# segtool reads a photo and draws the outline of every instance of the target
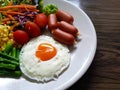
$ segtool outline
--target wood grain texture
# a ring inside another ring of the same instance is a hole
[[[97,45],[97,49],[95,57],[92,64],[89,69],[81,79],[68,89],[69,90],[120,90],[120,0],[80,0],[80,8],[81,8],[86,12],[93,22],[96,29],[98,43]]]

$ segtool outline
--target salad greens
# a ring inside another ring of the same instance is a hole
[[[11,34],[13,35],[13,33],[16,29],[19,29],[24,28],[23,30],[25,29],[24,27],[27,21],[34,21],[35,18],[37,14],[44,13],[48,16],[49,14],[56,13],[57,9],[58,10],[57,6],[53,4],[49,4],[45,6],[44,5],[44,0],[0,0],[0,25],[7,26],[9,26],[11,31],[13,32]],[[19,59],[20,49],[16,43],[10,42],[5,42],[5,48],[2,50],[0,50],[0,76],[7,77],[20,77],[22,73],[21,72],[19,66]],[[12,39],[13,41],[13,39],[12,35],[10,39],[9,37],[8,40]],[[2,33],[2,28],[1,31],[0,33]],[[2,38],[4,37],[0,37],[0,39]],[[7,35],[6,33],[3,34]],[[1,46],[3,45],[1,44],[0,44]]]
[[[18,5],[19,4],[33,4],[32,1],[33,0],[13,0],[13,3]]]
[[[43,9],[43,12],[47,15],[54,13],[56,13],[56,12],[58,9],[56,5],[52,4],[50,4],[46,5]]]
[[[9,0],[0,0],[0,7],[7,6],[9,4]]]
[[[18,29],[18,26],[24,26],[22,25],[27,21],[32,20],[36,17],[34,16],[40,12],[35,11],[38,10],[33,6],[38,5],[40,10],[41,9],[43,8],[43,0],[0,0],[0,11],[1,9],[0,18],[0,25],[6,26],[6,25],[10,27],[10,28],[14,28],[14,25],[16,29],[17,27]],[[19,67],[19,60],[20,48],[15,43],[11,42],[5,42],[5,46],[3,50],[1,51],[0,49],[0,77],[10,77],[17,78],[15,77],[19,78],[20,77],[22,73]],[[31,7],[34,8],[32,12],[32,10],[30,11],[27,9],[20,9],[22,8],[22,4],[27,7],[27,4],[31,9]],[[32,1],[39,1],[36,4]],[[19,8],[13,9],[15,8],[13,7],[21,7]],[[9,32],[8,30],[4,30],[5,32]],[[13,38],[8,38],[8,40],[12,39]],[[3,33],[1,29],[0,33]],[[0,41],[1,39],[2,38],[4,37],[0,37]],[[24,10],[20,12],[19,12],[20,10]],[[3,34],[7,35],[6,33]],[[0,45],[3,46],[1,43]],[[13,20],[11,18],[12,16]],[[16,26],[17,24],[19,25],[17,26]],[[13,29],[10,30],[13,31]],[[13,8],[8,8],[11,7]],[[13,14],[8,14],[11,13]],[[8,9],[5,9],[6,8]],[[19,11],[16,11],[17,10]],[[15,14],[16,13],[18,14]]]

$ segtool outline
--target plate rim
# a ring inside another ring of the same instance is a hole
[[[57,88],[55,90],[64,90],[64,89],[67,89],[70,88],[71,86],[74,85],[78,80],[83,77],[83,75],[85,74],[91,65],[92,64],[96,51],[97,48],[97,34],[96,33],[95,27],[91,19],[90,18],[87,14],[80,8],[80,6],[77,6],[75,4],[70,1],[67,0],[60,0],[70,4],[80,10],[79,11],[81,11],[82,14],[84,14],[86,18],[88,19],[91,25],[91,27],[94,33],[94,36],[95,38],[94,38],[94,48],[92,48],[92,54],[90,56],[89,62],[88,61],[81,68],[84,68],[82,69],[82,72],[80,72],[80,69],[76,76],[74,77],[74,79],[73,78],[71,80],[69,80],[69,82],[67,81],[67,83],[65,83],[65,84]],[[81,75],[80,73],[82,73]],[[85,69],[83,70],[83,69]]]

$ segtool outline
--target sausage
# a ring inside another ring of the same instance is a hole
[[[53,30],[57,28],[57,19],[56,14],[50,14],[48,17],[48,28],[50,31],[50,33],[52,29]]]
[[[61,43],[68,45],[73,45],[75,40],[74,41],[74,36],[73,35],[63,31],[59,29],[54,29],[56,30],[53,30],[52,34],[53,38]]]
[[[66,32],[71,34],[76,37],[78,33],[78,29],[74,26],[64,21],[60,21],[62,22],[58,22],[58,28]]]
[[[73,16],[66,12],[61,10],[58,10],[56,13],[58,20],[63,21],[65,21],[71,24],[72,24],[74,20]]]

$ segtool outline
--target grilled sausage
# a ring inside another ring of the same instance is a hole
[[[61,10],[58,10],[56,13],[58,20],[63,21],[65,21],[71,24],[72,24],[74,20],[73,16],[66,12]]]
[[[60,21],[62,22],[58,22],[58,28],[66,32],[71,34],[76,37],[78,33],[78,29],[74,26],[64,21]]]
[[[74,36],[73,35],[63,31],[59,29],[56,29],[52,31],[52,34],[53,38],[61,43],[68,45],[73,45],[74,43]]]
[[[57,27],[57,19],[56,14],[50,14],[48,17],[48,28],[50,31],[56,29]]]

